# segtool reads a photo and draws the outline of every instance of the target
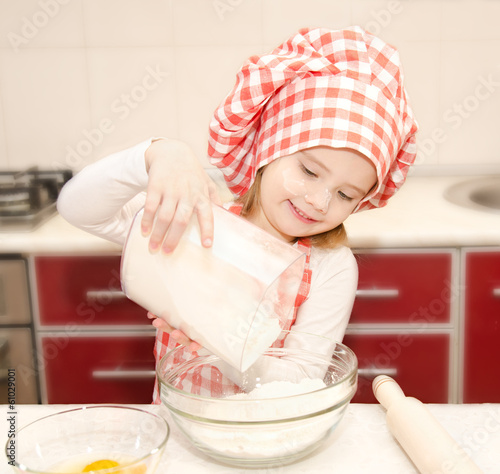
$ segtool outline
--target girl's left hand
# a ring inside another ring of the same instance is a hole
[[[168,322],[161,318],[155,315],[148,311],[147,317],[152,320],[152,324],[154,327],[170,334],[170,338],[171,337],[179,344],[184,346],[191,352],[195,352],[199,350],[202,346],[198,343],[194,341],[187,337],[185,333],[171,326]]]

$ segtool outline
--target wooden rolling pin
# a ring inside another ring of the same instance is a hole
[[[372,386],[375,397],[387,411],[387,424],[390,431],[403,448],[421,474],[481,474],[482,472],[470,458],[467,454],[453,439],[438,422],[423,403],[412,397],[406,397],[399,385],[391,378],[381,374],[375,378]]]

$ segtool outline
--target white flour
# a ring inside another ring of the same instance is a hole
[[[226,398],[228,399],[257,399],[278,398],[286,396],[291,396],[311,392],[326,387],[326,384],[320,379],[311,379],[305,378],[299,383],[294,383],[287,381],[275,381],[267,383],[255,388],[250,392],[237,394]]]
[[[303,419],[288,422],[266,423],[251,425],[218,424],[210,426],[202,423],[190,426],[181,419],[177,419],[198,443],[225,456],[247,459],[258,459],[285,458],[304,450],[323,439],[340,419],[344,410],[340,409]],[[283,381],[277,381],[264,384],[248,393],[232,395],[226,399],[250,402],[235,405],[232,411],[232,420],[277,420],[316,413],[327,407],[334,405],[331,394],[321,391],[312,396],[304,404],[292,399],[287,404],[282,397],[302,394],[318,390],[326,386],[321,379],[305,379],[298,383]],[[221,419],[221,414],[216,407],[210,406],[205,417]],[[253,403],[264,398],[268,400],[264,403]]]

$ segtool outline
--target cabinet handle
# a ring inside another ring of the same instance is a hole
[[[492,291],[493,297],[498,298],[500,298],[500,288],[494,288]]]
[[[135,370],[115,369],[113,370],[94,370],[92,373],[92,377],[95,379],[134,379],[153,378],[156,376],[156,372],[153,370]]]
[[[373,299],[384,298],[397,298],[399,295],[399,289],[358,289],[356,292],[356,297],[361,298]]]
[[[87,300],[92,301],[96,300],[103,301],[112,301],[119,300],[127,298],[124,292],[120,290],[87,290],[86,295]]]
[[[387,375],[393,377],[397,376],[397,368],[386,368],[370,367],[365,368],[358,368],[358,375],[361,377],[370,379],[374,378],[379,375]]]

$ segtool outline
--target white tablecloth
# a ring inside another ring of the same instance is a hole
[[[171,434],[157,472],[158,474],[179,473],[199,474],[212,473],[222,474],[250,472],[257,474],[296,474],[330,473],[411,474],[418,472],[389,432],[386,425],[384,409],[379,405],[351,404],[342,422],[319,450],[303,460],[284,467],[269,469],[248,469],[232,468],[219,464],[202,454],[192,447],[177,428],[164,407],[145,405],[140,407],[162,414],[168,420],[171,430]],[[483,404],[479,405],[428,405],[431,412],[460,445],[467,451],[475,462],[485,473],[492,474],[500,473],[500,404]],[[45,415],[75,407],[74,405],[16,405],[16,425],[19,428]],[[8,430],[8,406],[0,405],[1,418],[0,423],[0,440],[2,447],[0,458],[0,473],[10,473],[4,451]]]

